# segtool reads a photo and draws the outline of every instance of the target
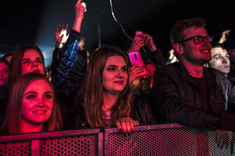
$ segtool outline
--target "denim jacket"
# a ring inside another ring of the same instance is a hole
[[[75,31],[76,30],[71,30],[69,37],[67,41],[63,47],[58,55],[58,57],[53,57],[53,59],[58,59],[53,61],[57,63],[55,63],[55,70],[52,74],[52,82],[55,92],[55,94],[56,98],[60,105],[62,113],[63,118],[66,118],[73,104],[74,99],[82,84],[84,79],[87,65],[87,60],[86,53],[83,52],[85,51],[79,51],[78,48],[80,37],[80,33]]]

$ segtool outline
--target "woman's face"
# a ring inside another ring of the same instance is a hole
[[[8,75],[8,67],[5,63],[1,62],[0,63],[0,86],[2,86],[6,84],[6,82]]]
[[[49,84],[44,80],[35,80],[28,86],[23,95],[21,111],[22,116],[21,121],[29,123],[29,124],[38,125],[42,124],[48,120],[52,113],[53,107],[53,95],[52,90]]]
[[[115,94],[120,94],[125,88],[127,84],[128,76],[127,68],[127,64],[123,57],[121,56],[111,56],[107,59],[102,75],[102,80],[104,91],[108,93]]]
[[[216,48],[212,48],[212,50],[211,57],[212,55],[210,62],[209,60],[210,67],[217,69],[222,72],[222,73],[227,74],[230,72],[230,63],[229,56],[228,52],[224,49],[220,47],[214,47]]]
[[[22,70],[21,75],[25,75],[24,74],[33,72],[38,73],[44,74],[44,67],[43,60],[38,52],[34,49],[30,49],[26,51],[25,52],[23,56],[22,63]]]

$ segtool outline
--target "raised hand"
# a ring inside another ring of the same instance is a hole
[[[69,35],[67,35],[68,25],[69,24],[63,25],[64,24],[59,24],[57,28],[56,26],[55,33],[56,44],[58,48],[62,48],[63,44],[66,42]]]

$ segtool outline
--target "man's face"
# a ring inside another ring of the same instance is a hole
[[[210,61],[209,60],[210,67],[220,70],[222,73],[227,74],[230,72],[230,65],[229,56],[228,52],[224,49],[220,47],[214,47],[216,48],[212,48],[212,55],[211,55],[212,57]]]
[[[189,62],[196,65],[203,65],[211,59],[211,44],[208,40],[204,38],[202,43],[198,44],[195,43],[193,39],[186,41],[182,47],[183,53],[181,58],[188,62]],[[185,29],[183,33],[185,37],[184,36],[184,40],[195,36],[200,36],[205,37],[209,35],[204,27],[197,28],[195,27],[190,27],[192,28]]]

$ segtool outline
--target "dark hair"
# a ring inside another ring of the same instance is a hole
[[[6,59],[2,58],[0,58],[0,62],[5,63],[9,68],[9,63]]]
[[[189,18],[191,19],[186,19],[178,20],[173,26],[170,33],[170,38],[172,46],[176,43],[180,41],[185,39],[184,36],[183,31],[188,28],[193,27],[198,27],[196,28],[204,27],[205,29],[206,25],[206,20],[202,18]]]
[[[8,52],[10,53],[5,54],[2,58],[6,59],[8,56],[12,56],[13,54],[13,52]]]
[[[2,131],[6,131],[10,134],[12,134],[19,133],[20,129],[20,125],[21,111],[23,95],[25,91],[32,82],[36,80],[45,80],[50,86],[52,90],[53,96],[53,110],[51,115],[49,119],[44,123],[43,128],[44,131],[50,131],[59,130],[62,126],[62,118],[59,107],[55,100],[54,90],[52,85],[48,78],[45,75],[37,73],[28,73],[19,77],[15,83],[14,84],[12,89],[10,93],[11,96],[9,97],[8,106],[4,123],[2,127]]]
[[[223,44],[227,51],[229,51],[235,48],[235,39],[231,38],[230,38],[223,43]]]
[[[224,45],[220,43],[214,42],[212,44],[212,48],[221,47],[219,48],[225,49]]]

